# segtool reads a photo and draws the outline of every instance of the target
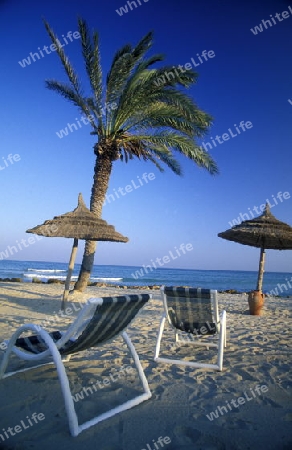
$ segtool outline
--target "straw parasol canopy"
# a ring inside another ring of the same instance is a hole
[[[244,221],[240,224],[235,226],[230,229],[218,234],[219,237],[242,244],[260,248],[261,250],[257,286],[257,290],[261,291],[263,278],[265,258],[265,249],[288,250],[292,250],[292,226],[280,221],[271,213],[269,205],[267,203],[263,214],[253,219]]]
[[[64,304],[68,297],[70,282],[78,246],[78,239],[101,241],[122,242],[126,243],[129,239],[116,231],[114,226],[110,225],[104,220],[99,218],[87,208],[80,192],[78,199],[78,206],[71,212],[55,217],[51,220],[46,220],[43,224],[27,230],[26,232],[48,237],[58,237],[73,238],[74,240],[69,265],[68,273],[65,285],[65,289],[63,297],[62,308],[64,308]]]
[[[51,220],[46,220],[44,223],[26,231],[27,232],[49,237],[58,237],[73,238],[87,240],[122,242],[128,242],[128,238],[117,232],[113,226],[108,224],[106,221],[99,218],[87,208],[82,197],[81,192],[78,197],[78,206],[71,212],[55,217]]]

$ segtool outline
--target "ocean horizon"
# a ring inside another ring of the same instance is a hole
[[[170,268],[155,268],[147,266],[96,265],[95,263],[90,278],[90,282],[102,282],[115,285],[134,286],[171,285],[179,285],[215,289],[222,291],[233,289],[239,292],[247,292],[255,289],[257,280],[257,271],[180,269]],[[37,261],[0,260],[0,278],[19,278],[26,282],[31,282],[34,278],[47,283],[48,279],[53,279],[65,280],[67,275],[68,263]],[[292,296],[292,272],[265,272],[263,284],[263,292],[271,295],[288,296]],[[81,264],[76,264],[72,276],[73,281],[77,279]]]

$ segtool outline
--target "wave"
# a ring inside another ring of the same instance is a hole
[[[122,278],[112,278],[104,277],[106,278],[98,277],[91,277],[91,280],[96,281],[120,281],[124,279]]]
[[[26,278],[30,279],[37,278],[46,280],[49,279],[53,279],[66,280],[67,277],[66,276],[62,276],[58,275],[59,276],[49,275],[44,275],[35,273],[29,274],[25,274],[24,272],[23,276]],[[71,280],[76,280],[77,278],[77,276],[73,276],[72,275]]]
[[[28,268],[27,271],[39,272],[44,273],[52,273],[65,272],[68,270],[52,269],[40,269]]]
[[[40,273],[32,272],[34,273],[25,273],[22,275],[26,278],[31,279],[36,278],[45,280],[49,279],[53,279],[53,278],[61,280],[66,280],[66,276],[59,275],[53,276],[55,275],[47,275]],[[103,277],[91,277],[90,280],[93,281],[107,282],[108,281],[112,282],[121,281],[123,280],[123,278]],[[76,274],[76,276],[72,275],[71,280],[75,280],[79,277]],[[67,271],[62,271],[65,272]]]

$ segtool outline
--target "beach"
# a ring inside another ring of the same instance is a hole
[[[161,293],[157,290],[124,289],[113,287],[88,287],[85,293],[78,297],[69,298],[70,313],[60,318],[61,299],[64,286],[57,284],[18,283],[0,282],[0,345],[20,326],[26,323],[40,324],[49,331],[59,329],[66,330],[80,310],[80,303],[90,298],[130,293],[149,292],[153,297],[129,326],[127,331],[136,349],[147,377],[152,395],[150,399],[131,409],[89,428],[73,439],[70,434],[61,391],[55,368],[51,365],[0,380],[0,450],[14,449],[79,450],[86,448],[102,450],[221,450],[287,450],[292,448],[291,349],[291,298],[267,297],[262,316],[249,316],[247,294],[218,294],[219,310],[225,309],[227,313],[227,344],[222,372],[156,363],[153,359],[157,333],[162,311]],[[129,354],[120,337],[111,343],[74,355],[66,365],[77,412],[82,423],[131,397],[141,388]],[[174,346],[173,334],[167,327],[162,352],[165,356],[170,348],[181,359],[211,362],[215,360],[215,350],[206,351],[186,344],[180,349]],[[10,361],[8,372],[26,367],[28,363],[13,356]],[[93,391],[89,389],[94,383],[95,387]],[[0,351],[1,361],[4,354]]]

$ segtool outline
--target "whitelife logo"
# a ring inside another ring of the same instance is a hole
[[[76,403],[81,400],[84,400],[84,392],[86,396],[90,395],[87,393],[93,394],[93,392],[97,392],[97,386],[101,389],[108,385],[112,382],[116,382],[117,381],[124,376],[124,377],[129,373],[131,374],[136,371],[130,366],[124,367],[122,366],[120,370],[114,374],[112,373],[109,374],[110,380],[108,377],[104,377],[102,381],[96,381],[95,383],[91,383],[91,385],[87,387],[83,387],[81,391],[72,396],[74,402],[76,402]],[[116,377],[118,378],[114,378],[114,375],[118,376]]]
[[[291,18],[292,14],[292,10],[291,6],[288,6],[290,13],[288,11],[284,11],[281,13],[276,13],[274,17],[273,17],[271,13],[270,16],[271,20],[262,20],[262,24],[260,24],[249,30],[255,35],[264,31],[263,26],[264,24],[265,29],[272,27],[285,19]],[[278,22],[274,19],[277,18]]]
[[[21,159],[19,154],[16,154],[12,155],[11,153],[5,158],[6,157],[2,157],[3,162],[1,162],[0,167],[0,171],[4,170],[5,168],[9,167],[9,166],[14,164],[14,162],[17,162]],[[2,165],[3,163],[3,167]]]
[[[120,17],[124,14],[128,13],[129,12],[128,7],[128,5],[131,11],[133,10],[133,5],[134,5],[136,9],[138,6],[142,6],[141,0],[138,0],[134,1],[127,1],[127,5],[126,3],[125,5],[120,7],[120,9],[115,10]],[[145,2],[143,3],[147,3],[150,0],[142,0]],[[138,3],[138,5],[136,4]]]
[[[256,215],[251,211],[253,210],[256,214],[260,215],[265,209],[266,208],[266,204],[268,204],[270,208],[272,208],[277,205],[278,205],[278,201],[276,199],[274,195],[272,195],[273,200],[274,204],[268,199],[266,199],[266,203],[261,204],[259,207],[255,206],[251,209],[252,208],[248,208],[249,213],[244,213],[240,212],[238,218],[228,222],[231,227],[238,225],[244,220],[249,220],[253,219]],[[291,198],[291,194],[287,191],[283,192],[279,191],[276,196],[281,203],[285,200],[287,200]]]
[[[217,134],[214,140],[212,136],[210,139],[212,143],[208,142],[204,142],[203,141],[202,146],[205,151],[211,150],[214,147],[212,146],[217,147],[216,141],[220,144],[222,144],[230,139],[236,137],[241,134],[241,132],[239,128],[241,128],[242,132],[244,132],[249,129],[250,129],[254,126],[253,125],[251,121],[243,121],[243,120],[238,124],[240,125],[234,124],[235,129],[237,133],[233,133],[235,131],[230,128],[229,127],[228,132],[224,133],[221,136]]]
[[[152,440],[154,447],[151,447],[149,443],[147,443],[145,448],[141,449],[142,450],[159,450],[162,448],[164,448],[165,443],[166,445],[171,443],[171,439],[167,436],[164,437],[164,439],[161,435],[156,442],[154,439]]]
[[[292,289],[292,284],[291,286],[290,280],[292,283],[292,276],[289,281],[287,277],[285,279],[287,283],[288,284],[283,283],[283,284],[278,283],[276,287],[265,294],[267,294],[273,296],[279,296],[279,289],[281,294],[284,292],[284,288],[287,292],[289,288]]]
[[[216,56],[214,51],[212,50],[206,51],[208,50],[204,50],[201,54],[201,55],[198,53],[196,54],[197,58],[197,62],[192,56],[191,60],[191,64],[190,62],[188,62],[183,65],[173,66],[173,70],[168,72],[167,71],[162,75],[155,80],[154,83],[156,86],[160,86],[165,85],[166,81],[170,81],[175,79],[175,76],[179,76],[178,71],[180,69],[180,73],[184,73],[188,70],[192,70],[192,63],[194,67],[197,67],[207,61],[211,58],[213,58]]]
[[[83,127],[78,119],[79,118],[75,118],[76,121],[79,127],[78,129],[77,125],[73,122],[72,124],[68,122],[66,127],[63,129],[59,130],[59,132],[56,132],[57,136],[61,139],[69,135],[69,132],[73,133],[74,132]],[[109,112],[116,109],[118,105],[114,102],[106,104],[102,109],[101,107],[101,114],[96,115],[96,118],[100,118],[104,115],[105,116],[107,111]],[[81,116],[80,119],[84,125],[88,125],[90,123],[94,122],[95,118],[93,115],[89,115],[88,118]]]
[[[0,437],[3,443],[6,440],[10,438],[10,436],[14,436],[18,433],[33,426],[39,422],[45,419],[45,415],[42,413],[38,413],[34,412],[31,416],[32,417],[26,416],[26,420],[21,420],[19,425],[15,425],[14,427],[9,427],[5,430],[3,427],[3,433],[4,434],[0,433]]]
[[[42,49],[38,47],[39,52],[35,52],[35,53],[30,52],[29,56],[26,56],[28,57],[21,60],[23,61],[18,61],[19,65],[23,68],[24,68],[34,62],[43,58],[47,55],[48,55],[57,50],[57,46],[54,44],[52,44],[49,46],[44,45]],[[73,41],[73,37],[75,40],[80,38],[80,35],[78,31],[72,32],[73,31],[68,31],[66,37],[62,34],[64,44],[62,46],[62,44],[59,39],[57,39],[57,43],[59,48],[61,48]],[[68,38],[70,42],[68,42],[67,38]],[[48,50],[49,47],[51,51]]]
[[[148,274],[149,269],[152,273],[153,269],[157,269],[157,264],[156,266],[155,262],[161,267],[162,267],[172,261],[183,255],[181,254],[186,254],[186,251],[192,251],[193,247],[191,243],[186,244],[186,246],[184,243],[180,244],[179,249],[175,246],[175,255],[171,250],[167,253],[170,255],[164,255],[163,257],[159,258],[157,257],[154,262],[152,258],[151,261],[152,265],[143,265],[143,266],[140,270],[136,270],[135,272],[130,275],[135,279],[142,277],[146,274]]]
[[[117,189],[113,188],[113,193],[107,193],[103,205],[109,204],[113,201],[127,195],[129,193],[133,192],[133,189],[136,190],[147,184],[148,184],[148,182],[153,180],[156,178],[154,173],[151,172],[149,173],[144,172],[140,179],[138,175],[136,176],[137,180],[131,180],[130,184],[125,185],[127,186],[117,188]]]
[[[216,410],[211,412],[211,413],[206,415],[206,416],[211,422],[215,419],[219,418],[219,414],[220,412],[221,416],[225,413],[228,413],[228,410],[231,411],[233,406],[233,407],[237,408],[242,405],[246,403],[246,401],[250,401],[257,397],[256,396],[256,395],[252,388],[250,388],[250,391],[253,397],[249,397],[246,391],[244,391],[244,397],[242,396],[237,398],[237,400],[232,399],[229,404],[226,400],[227,408],[225,405],[220,407],[221,406],[217,406]],[[258,395],[262,395],[260,394],[268,391],[268,387],[265,385],[257,385],[254,389]],[[230,403],[232,404],[232,406],[231,407]]]

